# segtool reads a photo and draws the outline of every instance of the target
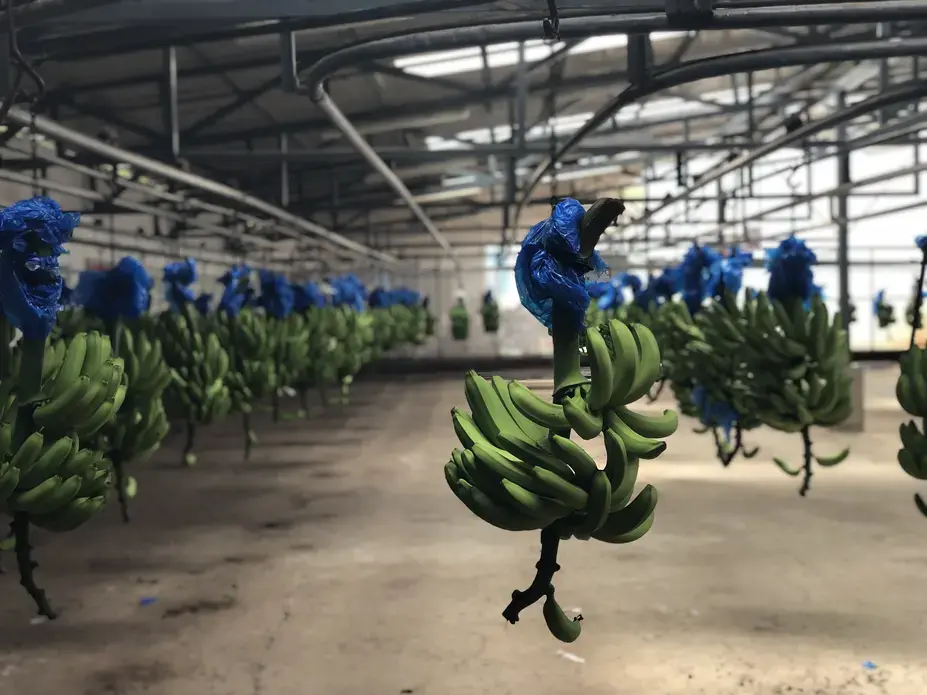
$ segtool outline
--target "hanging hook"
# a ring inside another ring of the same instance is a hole
[[[544,39],[551,41],[560,39],[559,28],[560,23],[559,12],[556,4],[556,0],[547,0],[548,12],[548,17],[544,18],[543,23]]]

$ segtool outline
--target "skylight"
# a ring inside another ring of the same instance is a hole
[[[478,71],[482,69],[483,61],[480,46],[428,53],[399,58],[393,61],[394,66],[408,73],[424,77],[439,77]],[[578,55],[622,48],[627,45],[627,34],[612,34],[585,39],[569,50],[569,55]],[[519,42],[514,42],[487,45],[487,62],[490,68],[513,66],[517,64],[519,59]],[[525,61],[530,63],[545,59],[553,53],[562,49],[566,45],[562,42],[549,43],[543,40],[524,41]],[[688,32],[655,32],[650,34],[652,42],[683,36]]]

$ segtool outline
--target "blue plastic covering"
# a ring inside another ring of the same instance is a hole
[[[112,268],[105,271],[84,271],[80,275],[72,296],[72,303],[83,308],[89,313],[108,323],[123,319],[133,320],[138,318],[147,312],[150,306],[154,281],[139,260],[127,255]]]
[[[692,402],[699,411],[699,419],[702,424],[709,427],[720,427],[723,431],[725,440],[729,442],[731,431],[736,425],[740,417],[739,413],[728,403],[716,401],[710,396],[704,386],[696,385],[692,391]]]
[[[727,256],[719,258],[709,269],[709,276],[706,288],[707,295],[716,299],[720,298],[726,290],[735,295],[739,292],[742,286],[744,270],[752,264],[753,258],[751,253],[740,251],[737,246],[733,246]]]
[[[184,305],[195,301],[195,295],[191,286],[198,278],[196,261],[189,257],[184,260],[168,264],[163,270],[163,281],[165,285],[165,298],[172,310],[179,311]]]
[[[882,288],[875,296],[873,302],[873,315],[877,317],[879,310],[880,306],[884,304],[885,293],[886,291]]]
[[[916,246],[923,252],[927,253],[927,235],[920,235],[916,237],[915,242]]]
[[[65,250],[63,244],[69,240],[80,219],[79,213],[64,213],[54,200],[44,197],[36,197],[31,199],[20,201],[0,211],[0,305],[8,321],[21,330],[26,340],[43,340],[50,334],[59,310],[63,283],[60,274],[59,257]]]
[[[291,285],[294,296],[294,312],[303,313],[313,308],[320,308],[325,306],[327,302],[327,298],[325,294],[319,287],[317,283],[311,281],[304,283],[295,283]]]
[[[672,298],[676,292],[679,281],[679,271],[677,267],[668,267],[663,269],[659,276],[651,276],[648,283],[645,293],[648,307],[651,302],[659,305],[664,303]]]
[[[520,299],[524,307],[547,328],[551,328],[554,311],[569,321],[573,329],[579,332],[585,328],[585,314],[590,301],[584,277],[591,272],[604,272],[608,268],[595,251],[589,260],[580,257],[580,225],[586,210],[579,202],[571,198],[564,198],[555,208],[551,216],[533,226],[523,241],[515,263],[515,280]]]
[[[368,303],[370,307],[379,308],[385,308],[396,305],[401,305],[411,307],[422,305],[427,306],[427,298],[423,299],[420,292],[406,288],[398,288],[390,290],[380,287],[372,291],[368,299]]]
[[[791,235],[775,249],[767,251],[766,267],[770,274],[767,292],[770,299],[785,302],[796,299],[806,302],[821,289],[814,284],[813,267],[817,262],[817,258],[813,251],[802,241]]]
[[[202,293],[195,299],[194,305],[196,309],[200,314],[205,315],[210,312],[213,296],[211,293]]]
[[[714,249],[693,244],[687,252],[678,268],[677,287],[690,313],[694,315],[700,310],[705,299],[709,296],[708,291],[711,274],[711,268],[722,259],[721,255]]]
[[[268,315],[277,319],[283,319],[293,311],[295,299],[291,285],[285,276],[265,269],[258,270],[261,289],[261,294],[258,301]]]
[[[600,285],[604,287],[604,291],[596,300],[596,305],[599,310],[604,311],[610,311],[618,308],[624,303],[624,299],[618,279],[617,278],[607,283],[596,283],[596,285]]]
[[[235,317],[244,308],[254,302],[254,291],[250,283],[250,277],[252,270],[248,265],[243,263],[231,267],[218,279],[224,288],[216,310]]]
[[[608,293],[611,289],[610,282],[595,281],[589,280],[586,284],[587,293],[589,294],[590,299],[598,299]]]
[[[331,299],[333,306],[347,306],[357,311],[361,311],[365,308],[367,300],[367,291],[363,283],[353,274],[347,274],[335,278],[329,279],[328,282],[334,292]]]

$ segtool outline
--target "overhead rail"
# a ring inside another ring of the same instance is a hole
[[[748,223],[761,221],[769,215],[790,209],[795,206],[823,198],[831,198],[847,194],[856,189],[890,181],[904,176],[917,175],[927,170],[927,162],[924,162],[850,182],[836,185],[828,189],[794,196],[790,201],[761,210],[753,214],[717,226],[714,230],[703,232],[698,232],[690,236],[678,239],[681,243],[696,242],[702,239],[716,238],[724,228]],[[635,251],[646,251],[648,247],[643,248],[635,248]],[[622,243],[629,243],[638,239],[632,240],[622,240]]]
[[[896,104],[915,101],[927,95],[927,80],[915,80],[854,104],[843,109],[811,122],[782,136],[743,153],[730,161],[706,172],[683,190],[667,197],[660,203],[644,212],[639,217],[629,219],[624,226],[644,224],[656,214],[675,204],[686,200],[692,194],[706,187],[778,150],[800,142],[821,132],[832,129],[836,126]],[[893,132],[891,137],[897,136]]]
[[[780,67],[790,67],[827,62],[839,62],[879,58],[904,57],[927,54],[927,38],[905,38],[886,41],[869,41],[780,47],[720,56],[693,61],[652,74],[642,84],[632,84],[602,107],[551,157],[545,158],[534,171],[523,189],[523,195],[516,208],[516,213],[520,212],[534,190],[548,172],[581,141],[623,108],[640,99],[669,88],[713,77]]]
[[[39,187],[64,193],[81,199],[104,203],[127,211],[144,213],[171,222],[182,224],[221,236],[269,248],[276,243],[255,234],[265,231],[280,230],[280,226],[266,219],[244,213],[239,210],[203,201],[177,191],[170,191],[163,187],[140,182],[89,166],[83,165],[39,148],[32,152],[13,147],[14,140],[4,146],[11,152],[40,160],[52,166],[74,172],[116,188],[137,193],[170,204],[173,209],[146,205],[144,210],[139,208],[141,204],[116,196],[104,199],[94,191],[68,187],[71,191],[62,190],[57,182],[40,180]],[[242,224],[254,234],[249,234],[203,222],[197,218],[191,219],[178,211],[211,213]],[[320,239],[318,243],[319,248],[331,253],[351,253],[339,247],[333,247],[331,243]],[[5,173],[0,168],[0,177]]]
[[[8,122],[41,134],[55,141],[132,167],[147,174],[213,195],[269,216],[282,225],[276,228],[279,232],[302,243],[308,242],[306,234],[320,238],[361,257],[393,265],[401,262],[396,257],[347,238],[265,201],[232,187],[112,145],[62,125],[43,116],[32,114],[14,106],[6,117]]]

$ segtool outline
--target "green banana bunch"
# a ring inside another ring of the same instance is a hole
[[[845,421],[852,411],[852,378],[848,373],[850,354],[847,336],[838,315],[831,318],[826,306],[819,296],[813,297],[807,311],[799,300],[787,307],[762,293],[745,303],[741,328],[744,339],[744,358],[751,377],[751,412],[755,413],[763,424],[784,432],[802,432],[805,451],[804,467],[794,468],[780,459],[773,460],[787,475],[798,476],[804,471],[804,481],[799,494],[805,495],[810,484],[812,459],[822,466],[834,466],[845,460],[849,453],[847,449],[833,456],[816,456],[812,454],[809,431],[812,426],[833,427]]]
[[[267,331],[270,343],[273,364],[277,380],[277,387],[272,394],[274,422],[280,420],[280,403],[279,399],[282,387],[293,387],[308,366],[310,358],[309,353],[310,330],[305,315],[293,313],[282,319],[267,317]]]
[[[879,301],[876,306],[876,316],[879,327],[884,329],[896,323],[896,319],[893,306],[883,301]]]
[[[692,331],[696,327],[685,303],[681,301],[670,301],[654,309],[649,323],[661,349],[662,361],[662,378],[668,382],[680,412],[690,417],[699,418],[699,412],[692,401],[692,392],[696,384],[699,357],[698,350],[689,350],[689,344],[694,340],[704,342],[700,331]]]
[[[927,416],[927,350],[915,347],[901,355],[901,373],[896,384],[896,393],[899,403],[907,413],[914,416],[923,422]],[[900,425],[899,431],[902,447],[898,452],[897,459],[905,473],[918,480],[927,480],[927,435],[913,420]],[[915,494],[914,498],[916,506],[923,515],[927,517],[927,501],[919,494]]]
[[[343,308],[350,329],[340,351],[340,359],[337,369],[337,376],[341,389],[341,404],[347,404],[350,392],[350,386],[361,369],[372,360],[372,352],[371,347],[374,341],[373,328],[373,318],[368,311],[358,312]]]
[[[481,306],[481,316],[485,333],[497,333],[500,325],[500,311],[498,303],[494,300],[487,302],[485,300]]]
[[[197,425],[207,425],[226,416],[233,408],[231,393],[226,381],[230,370],[230,356],[222,346],[216,333],[209,331],[206,319],[199,315],[192,306],[188,305],[178,312],[168,311],[159,315],[156,329],[166,363],[170,369],[172,380],[164,392],[164,402],[169,417],[187,420],[187,440],[184,450],[184,463],[189,466],[195,465],[196,459],[193,449]]]
[[[127,394],[123,360],[113,356],[109,337],[94,332],[77,334],[69,341],[49,341],[46,349],[40,394],[34,401],[8,408],[0,420],[0,509],[9,514],[27,514],[30,523],[48,530],[61,532],[73,530],[87,521],[104,506],[110,477],[109,464],[101,450],[81,446],[82,439],[89,442],[119,413]],[[16,408],[32,407],[33,430],[28,433],[15,432]],[[0,391],[6,391],[6,381]]]
[[[451,327],[451,333],[453,340],[462,341],[467,339],[469,332],[469,315],[466,307],[462,302],[458,302],[449,312]]]
[[[251,426],[252,402],[262,400],[276,393],[278,387],[276,367],[274,360],[274,343],[268,331],[266,316],[245,307],[235,316],[219,311],[213,317],[214,329],[221,343],[229,353],[231,366],[226,381],[229,387],[234,410],[241,413],[245,439],[244,458],[248,459],[253,445],[257,443],[257,437]]]
[[[573,538],[619,544],[639,540],[652,526],[658,493],[650,484],[633,496],[640,460],[656,458],[667,448],[663,439],[674,432],[678,423],[673,410],[655,418],[634,412],[626,407],[647,392],[660,372],[660,354],[652,333],[645,327],[612,320],[607,326],[591,327],[585,332],[591,377],[568,379],[552,403],[539,397],[522,383],[495,376],[488,380],[471,371],[466,378],[464,390],[471,413],[455,408],[451,411],[454,428],[463,449],[455,449],[445,467],[446,481],[457,498],[476,516],[495,527],[512,531],[542,531],[542,543],[555,557],[558,540]],[[546,561],[543,549],[541,565],[548,567],[547,589],[529,599],[532,590],[517,593],[503,615],[514,624],[521,609],[546,595],[544,617],[553,636],[570,643],[580,635],[581,623],[566,618],[556,601],[548,581],[558,566]],[[581,445],[570,438],[571,431],[588,440],[604,432],[608,460],[603,471]]]
[[[126,464],[144,462],[158,449],[170,430],[170,425],[161,396],[172,380],[171,372],[163,357],[161,342],[150,339],[145,332],[119,324],[116,328],[117,336],[115,340],[118,356],[124,361],[128,387],[123,407],[103,429],[97,447],[105,452],[112,465],[120,508],[123,520],[129,522],[128,500],[134,498],[137,492],[137,481],[125,473]]]
[[[694,318],[694,331],[688,331],[687,335],[692,339],[686,348],[692,359],[690,368],[693,382],[702,385],[714,401],[731,405],[741,417],[737,424],[740,430],[752,430],[761,424],[760,418],[753,414],[751,406],[752,384],[754,380],[751,363],[745,356],[748,352],[746,337],[748,329],[745,313],[738,307],[735,296],[729,292],[725,292],[720,300],[709,303]]]

